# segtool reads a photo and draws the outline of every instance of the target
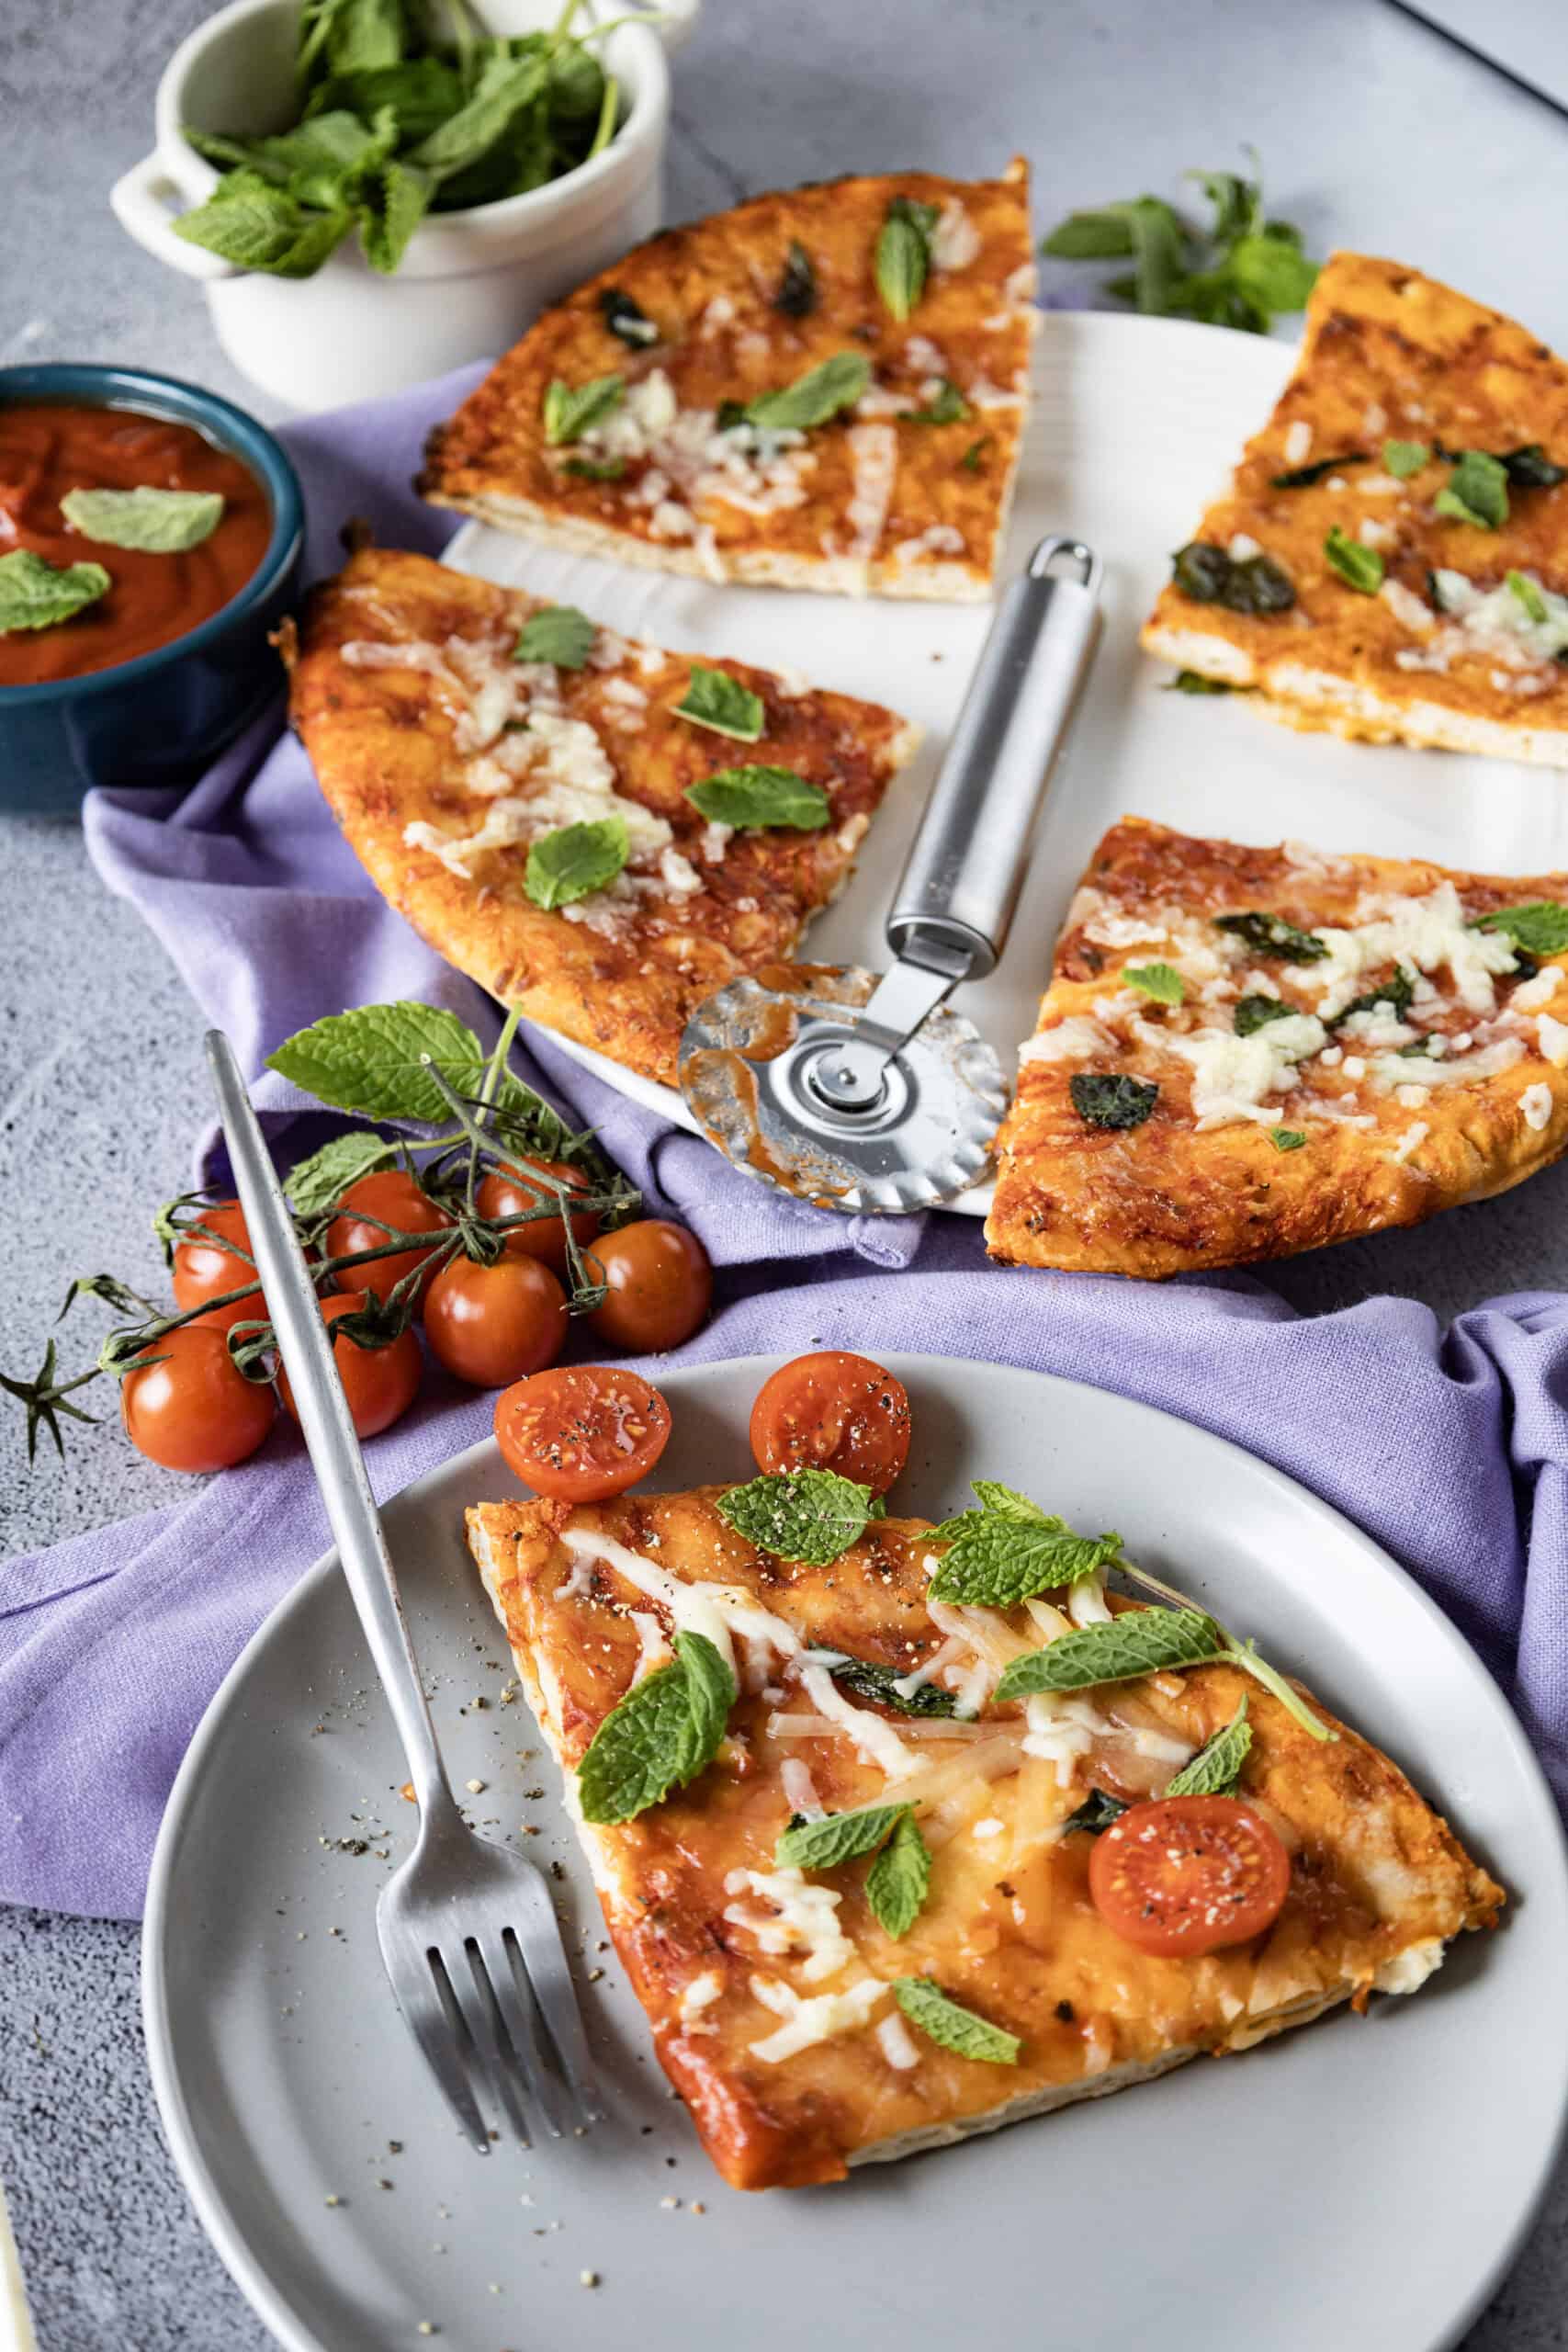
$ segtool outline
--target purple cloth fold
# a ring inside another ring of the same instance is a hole
[[[1093,1277],[997,1271],[987,1265],[976,1220],[847,1220],[785,1202],[733,1171],[705,1146],[587,1074],[541,1032],[526,1030],[513,1064],[577,1124],[592,1126],[655,1209],[677,1215],[699,1231],[720,1270],[715,1320],[681,1355],[688,1362],[827,1344],[924,1351],[1043,1368],[1142,1398],[1238,1441],[1336,1503],[1409,1567],[1453,1616],[1510,1693],[1565,1804],[1568,1781],[1568,1297],[1529,1294],[1488,1302],[1443,1332],[1425,1307],[1387,1297],[1309,1321],[1247,1276],[1155,1288]],[[216,1686],[250,1634],[329,1540],[299,1438],[282,1424],[256,1460],[156,1512],[10,1562],[0,1577],[0,1899],[110,1917],[139,1912],[156,1826],[180,1757]],[[186,981],[202,1018],[230,1032],[283,1165],[320,1137],[320,1113],[261,1065],[282,1038],[330,1011],[407,995],[447,1005],[493,1036],[494,1010],[379,900],[336,831],[298,746],[281,732],[281,700],[187,797],[96,794],[85,814],[89,851],[107,885],[140,908]],[[287,428],[311,512],[310,571],[334,569],[343,525],[363,516],[385,543],[438,550],[449,529],[409,488],[425,433],[474,379],[468,371],[389,401]],[[488,1431],[491,1404],[433,1374],[413,1413],[367,1450],[375,1490],[386,1497]]]

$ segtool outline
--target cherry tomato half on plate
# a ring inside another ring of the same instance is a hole
[[[830,1350],[802,1355],[773,1374],[759,1392],[750,1419],[750,1445],[761,1470],[773,1473],[804,1466],[827,1469],[871,1487],[875,1496],[886,1493],[905,1465],[910,1441],[909,1398],[901,1382],[873,1361],[853,1352]]]
[[[536,1192],[522,1177],[496,1170],[480,1180],[475,1203],[482,1217],[498,1219],[525,1214],[549,1198],[548,1187]],[[558,1272],[564,1272],[568,1261],[564,1224],[561,1217],[553,1214],[512,1229],[503,1238],[508,1256],[539,1260]],[[540,1159],[527,1163],[575,1193],[592,1189],[583,1171],[565,1162]],[[599,1231],[600,1219],[594,1212],[573,1215],[570,1227],[581,1248],[592,1242]]]
[[[671,1430],[670,1408],[659,1391],[635,1373],[607,1366],[583,1365],[544,1371],[508,1388],[496,1403],[495,1433],[506,1462],[521,1480],[539,1494],[573,1501],[599,1501],[624,1491],[648,1472],[661,1455]]]
[[[265,1440],[275,1419],[276,1402],[270,1384],[247,1381],[230,1358],[225,1327],[202,1321],[176,1328],[148,1346],[146,1354],[157,1360],[132,1369],[120,1385],[121,1419],[133,1445],[144,1455],[165,1468],[194,1474],[225,1469],[251,1456]]]
[[[1089,1884],[1095,1908],[1118,1935],[1143,1951],[1164,1956],[1195,1956],[1249,1940],[1270,1928],[1286,1901],[1291,1874],[1290,1858],[1278,1834],[1250,1805],[1231,1796],[1194,1794],[1134,1804],[1098,1838],[1089,1863]]]
[[[348,1187],[326,1232],[326,1255],[336,1258],[385,1247],[389,1238],[383,1226],[397,1232],[427,1233],[434,1237],[449,1230],[454,1221],[447,1211],[423,1193],[412,1177],[400,1169],[371,1171]],[[423,1297],[432,1275],[427,1251],[412,1249],[343,1270],[332,1277],[343,1292],[374,1291],[384,1301],[398,1282],[425,1263],[427,1272],[420,1291]]]
[[[676,1348],[694,1334],[706,1318],[712,1296],[712,1266],[703,1244],[687,1228],[660,1218],[633,1221],[595,1242],[589,1271],[601,1270],[609,1295],[588,1317],[598,1338],[612,1349],[632,1352],[660,1351]]]
[[[376,1435],[392,1425],[404,1412],[417,1392],[423,1367],[421,1350],[412,1329],[406,1329],[389,1344],[374,1349],[353,1340],[333,1340],[333,1361],[345,1393],[355,1431],[362,1438]],[[320,1301],[321,1314],[330,1328],[341,1317],[361,1310],[365,1303],[358,1295],[332,1295]],[[292,1418],[299,1419],[287,1374],[279,1372],[278,1384],[283,1404]]]
[[[552,1364],[564,1345],[569,1325],[566,1294],[557,1275],[535,1257],[503,1257],[486,1267],[458,1253],[439,1271],[426,1294],[423,1315],[426,1340],[438,1361],[457,1377],[479,1387],[502,1387]]]
[[[175,1304],[183,1310],[205,1306],[207,1302],[255,1282],[254,1269],[246,1260],[217,1243],[195,1237],[178,1241],[174,1251],[172,1282]],[[248,1251],[250,1245],[244,1216],[237,1200],[227,1200],[201,1209],[199,1222],[215,1234]],[[268,1313],[259,1295],[205,1315],[202,1320],[224,1329],[240,1321],[265,1321]]]

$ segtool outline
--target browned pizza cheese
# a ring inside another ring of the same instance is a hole
[[[719,2172],[741,2189],[838,2180],[852,2165],[900,2155],[1142,2081],[1200,2053],[1235,2052],[1371,1991],[1414,1992],[1460,1930],[1492,1925],[1504,1894],[1390,1761],[1351,1730],[1321,1743],[1252,1679],[1224,1664],[999,1708],[987,1696],[1002,1666],[1068,1623],[1047,1601],[1009,1613],[929,1601],[930,1524],[883,1520],[827,1568],[787,1563],[758,1551],[723,1520],[715,1487],[581,1507],[544,1500],[480,1505],[468,1512],[469,1544],[510,1643],[525,1694],[561,1767],[615,1946],[649,2019],[657,2052]],[[1201,1958],[1156,1958],[1118,1936],[1089,1901],[1086,1876],[1094,1838],[1066,1825],[1093,1788],[1130,1802],[1160,1792],[1203,1742],[1231,1721],[1245,1695],[1253,1736],[1238,1791],[1279,1831],[1292,1866],[1284,1908],[1267,1933]],[[581,1820],[574,1774],[599,1724],[681,1630],[703,1632],[732,1658],[741,1690],[716,1759],[684,1788],[614,1827]],[[864,1861],[812,1872],[778,1866],[773,1848],[794,1815],[893,1803],[912,1804],[933,1860],[926,1900],[907,1933],[890,1936],[866,1902]],[[1020,2043],[1010,2064],[955,2054],[904,2020],[890,1986],[919,1974]],[[904,1676],[928,1666],[939,1690],[957,1685],[979,1712],[973,1719],[899,1713],[848,1688],[813,1654],[823,1650]]]
[[[673,571],[848,593],[970,600],[988,595],[1019,456],[1028,395],[1033,281],[1026,165],[1016,159],[998,180],[963,183],[919,172],[847,179],[752,198],[728,212],[655,236],[542,317],[431,440],[421,486],[427,498],[535,538]],[[854,403],[808,429],[762,429],[739,418],[739,410],[847,353],[867,363],[868,381]],[[919,207],[930,223],[930,271],[908,316],[897,316],[878,288],[875,254],[892,205]],[[611,406],[582,429],[551,441],[546,410],[552,385],[575,392],[612,379]]]
[[[998,1184],[986,1234],[993,1256],[1016,1263],[1153,1276],[1276,1257],[1427,1217],[1439,1210],[1503,1191],[1558,1158],[1568,1140],[1568,974],[1562,951],[1532,956],[1481,920],[1531,902],[1568,900],[1568,876],[1505,877],[1451,873],[1429,864],[1200,840],[1128,818],[1101,841],[1069,911],[1034,1037],[1021,1048],[1017,1095],[998,1138]]]
[[[368,548],[310,598],[293,650],[291,715],[342,830],[384,896],[443,955],[506,1004],[649,1077],[673,1084],[682,1029],[698,1001],[738,974],[790,954],[809,917],[839,891],[887,785],[913,751],[919,731],[884,707],[807,687],[805,681],[702,656],[762,700],[762,734],[740,742],[676,715],[692,682],[694,660],[598,628],[581,669],[513,659],[523,624],[545,601],[462,574],[421,556]],[[816,830],[734,830],[711,822],[683,796],[688,786],[740,763],[789,769],[828,795],[829,821]],[[606,888],[552,910],[535,903],[526,888],[530,847],[547,831],[616,814],[627,823],[631,859]]]
[[[1298,364],[1270,418],[1246,448],[1229,489],[1201,519],[1197,539],[1246,561],[1261,556],[1283,573],[1290,602],[1280,609],[1238,613],[1167,584],[1143,631],[1148,650],[1213,680],[1253,690],[1263,712],[1296,727],[1568,766],[1568,365],[1517,323],[1399,263],[1340,252],[1320,272]],[[1501,525],[1443,509],[1464,451],[1507,460]],[[1367,567],[1359,588],[1329,559],[1327,541],[1337,531],[1343,564]]]

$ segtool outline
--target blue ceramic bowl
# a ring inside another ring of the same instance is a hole
[[[259,712],[282,684],[278,659],[267,638],[294,604],[303,545],[304,510],[299,478],[277,440],[242,409],[197,386],[146,371],[90,364],[53,363],[0,368],[0,401],[96,404],[133,410],[192,426],[247,468],[264,487],[270,504],[273,531],[256,572],[223,608],[168,645],[81,678],[0,688],[0,811],[73,814],[89,787],[186,786]]]

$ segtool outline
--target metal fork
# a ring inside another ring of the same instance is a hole
[[[486,2089],[525,2146],[531,2109],[553,2136],[585,2126],[602,2112],[557,1917],[543,1875],[531,1861],[472,1833],[462,1818],[439,1753],[384,1535],[312,1283],[241,1073],[226,1037],[214,1029],[205,1040],[220,1111],[259,1279],[349,1589],[405,1750],[418,1804],[419,1831],[414,1850],[378,1897],[377,1919],[383,1961],[402,2017],[474,2147],[488,2154],[491,2140],[477,2094]]]

